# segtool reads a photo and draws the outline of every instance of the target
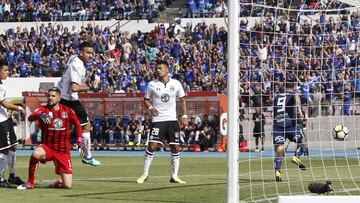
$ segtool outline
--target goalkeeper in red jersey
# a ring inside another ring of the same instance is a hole
[[[33,152],[30,159],[28,172],[29,174],[28,181],[16,188],[21,190],[34,188],[35,172],[40,161],[43,164],[49,161],[53,161],[55,165],[55,173],[61,177],[53,183],[50,187],[54,187],[72,188],[72,166],[70,156],[70,151],[71,147],[70,140],[70,130],[72,125],[74,125],[77,138],[77,143],[82,143],[82,132],[80,123],[74,111],[70,107],[60,104],[59,105],[60,97],[60,90],[57,88],[53,88],[48,91],[47,100],[47,106],[42,106],[37,109],[30,115],[28,119],[30,122],[38,120],[42,133],[41,143]]]

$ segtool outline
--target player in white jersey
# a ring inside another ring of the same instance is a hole
[[[60,103],[68,106],[72,108],[78,117],[82,127],[83,146],[79,149],[84,153],[83,156],[82,163],[97,166],[101,164],[98,160],[94,159],[91,153],[91,145],[90,132],[92,127],[85,109],[81,104],[78,97],[78,92],[87,92],[89,89],[89,87],[85,85],[85,76],[86,72],[85,65],[86,63],[90,63],[94,52],[93,48],[91,44],[87,42],[80,43],[79,49],[80,51],[78,56],[71,56],[68,61],[66,70],[57,86],[61,92],[61,99]]]
[[[159,79],[149,82],[145,95],[144,102],[145,107],[149,109],[153,116],[152,121],[149,139],[149,143],[147,149],[145,150],[144,171],[143,175],[137,180],[137,183],[144,183],[148,178],[149,169],[154,155],[154,151],[156,151],[158,147],[158,143],[163,144],[163,141],[166,139],[170,146],[171,150],[171,165],[172,173],[170,182],[175,183],[187,183],[178,178],[178,173],[180,161],[179,144],[179,132],[180,130],[176,110],[176,99],[179,98],[181,102],[183,114],[186,115],[186,103],[184,90],[180,82],[174,79],[169,78],[169,65],[164,61],[158,61],[155,67],[156,74]]]
[[[14,105],[6,101],[6,87],[2,84],[2,80],[6,79],[9,73],[8,65],[7,61],[2,59],[0,62],[0,187],[8,187],[12,184],[20,185],[24,183],[20,178],[15,175],[15,160],[16,145],[18,144],[16,135],[14,129],[12,120],[10,115],[8,115],[7,110],[20,111],[25,116],[25,110],[20,106]],[[7,165],[9,169],[9,177],[7,181],[4,177],[4,172]]]

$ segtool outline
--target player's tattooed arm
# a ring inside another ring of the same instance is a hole
[[[74,92],[87,92],[89,91],[89,87],[87,86],[82,86],[78,84],[73,82],[72,84],[71,82],[71,90]]]

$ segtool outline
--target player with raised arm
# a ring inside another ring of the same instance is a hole
[[[20,111],[25,116],[25,110],[20,106],[14,105],[6,101],[6,87],[2,84],[2,80],[5,80],[8,76],[9,72],[8,63],[6,60],[2,59],[0,61],[0,187],[8,187],[12,184],[20,185],[24,183],[20,178],[15,175],[15,158],[16,146],[18,143],[16,135],[14,129],[12,120],[10,115],[8,115],[7,110]],[[5,169],[8,164],[9,171],[9,177],[7,181],[4,176]]]
[[[86,164],[97,166],[101,164],[99,161],[94,159],[91,153],[91,140],[90,136],[91,126],[88,116],[84,108],[79,101],[78,92],[86,92],[89,90],[89,86],[84,85],[85,81],[85,75],[86,73],[85,64],[90,63],[94,52],[92,45],[88,42],[84,42],[79,45],[80,51],[78,56],[75,55],[70,57],[67,64],[67,69],[57,86],[61,92],[61,99],[60,103],[64,105],[68,106],[73,109],[76,114],[77,115],[82,127],[82,134],[83,142],[80,150],[83,150],[84,155],[82,161],[85,165]]]
[[[276,153],[276,157],[274,158],[275,174],[275,178],[276,182],[281,182],[281,167],[283,158],[285,154],[285,147],[284,149],[285,140],[287,139],[298,144],[302,142],[303,137],[299,127],[297,124],[297,116],[299,113],[299,117],[303,117],[301,109],[301,102],[298,93],[294,92],[296,82],[288,80],[285,83],[285,93],[281,93],[275,96],[274,101],[273,120],[273,138],[274,148]],[[306,168],[299,158],[302,154],[296,154],[292,159],[293,163],[297,164],[300,169],[305,170]],[[298,151],[301,153],[302,149]]]
[[[53,161],[55,166],[55,173],[61,176],[61,178],[55,181],[50,187],[56,188],[57,187],[61,187],[69,189],[72,187],[72,168],[70,154],[71,147],[70,138],[70,129],[73,124],[74,126],[78,144],[82,143],[82,132],[80,123],[74,111],[68,106],[60,104],[60,90],[57,88],[48,89],[47,102],[47,106],[42,106],[37,109],[29,116],[28,120],[31,122],[38,120],[39,121],[39,125],[42,131],[41,144],[35,149],[30,158],[28,171],[29,175],[27,182],[17,187],[18,190],[32,189],[34,188],[35,176],[35,172],[40,162],[44,164],[48,161]]]
[[[155,67],[156,74],[158,79],[154,80],[149,83],[145,93],[144,104],[149,110],[153,116],[149,139],[149,145],[145,151],[144,168],[143,175],[136,182],[140,184],[145,182],[148,178],[149,169],[155,152],[157,150],[158,144],[163,144],[163,140],[166,139],[170,146],[171,152],[171,176],[170,183],[180,183],[182,184],[187,183],[178,177],[178,172],[180,163],[179,140],[179,132],[180,130],[176,110],[176,99],[179,98],[182,105],[183,116],[186,114],[186,102],[184,89],[179,81],[169,78],[169,65],[164,61],[158,61]]]

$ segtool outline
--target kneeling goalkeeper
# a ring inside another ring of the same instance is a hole
[[[33,152],[30,159],[28,172],[29,174],[28,181],[16,188],[21,190],[28,189],[33,189],[35,180],[35,172],[40,162],[44,164],[48,161],[53,161],[55,166],[55,173],[61,176],[50,187],[56,188],[57,187],[68,188],[68,189],[72,187],[72,166],[70,156],[71,143],[70,142],[70,130],[72,125],[74,125],[77,139],[77,143],[81,143],[82,136],[81,125],[74,111],[70,107],[60,104],[59,105],[60,97],[60,90],[57,88],[53,88],[48,90],[47,101],[47,106],[42,106],[37,109],[30,115],[28,119],[30,122],[38,120],[42,132],[41,143]]]

